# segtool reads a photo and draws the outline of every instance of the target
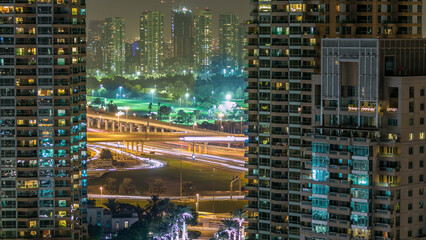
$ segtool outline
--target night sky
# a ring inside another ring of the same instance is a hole
[[[170,39],[171,26],[171,21],[170,17],[171,13],[171,0],[163,0],[169,3],[161,3],[161,0],[86,0],[87,8],[87,13],[88,21],[106,18],[109,17],[124,17],[126,21],[126,39],[133,39],[139,36],[139,17],[140,13],[149,10],[159,10],[163,12],[164,16],[164,29],[166,39]],[[249,19],[249,13],[251,8],[250,4],[250,0],[182,0],[182,5],[192,10],[199,9],[204,9],[207,7],[213,11],[213,37],[217,40],[218,32],[218,15],[221,13],[226,13],[230,12],[239,16],[240,22]]]

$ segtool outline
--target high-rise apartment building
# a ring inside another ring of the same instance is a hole
[[[192,11],[188,9],[183,7],[172,11],[172,39],[173,57],[175,61],[181,63],[181,65],[192,66],[194,55],[193,46],[194,42],[193,27],[193,16]]]
[[[120,17],[114,17],[105,19],[102,41],[103,53],[103,67],[105,72],[109,74],[116,75],[122,75],[125,70],[125,19]]]
[[[225,70],[230,71],[239,69],[240,65],[241,53],[243,48],[241,39],[240,30],[239,17],[233,14],[229,13],[227,14],[220,14],[219,19],[219,44],[220,56],[222,59],[222,66]]]
[[[204,10],[195,12],[194,23],[194,59],[195,65],[198,70],[203,73],[207,73],[211,71],[212,55],[213,48],[212,29],[212,14],[211,10],[208,9]]]
[[[163,14],[158,11],[148,11],[141,14],[140,25],[140,36],[142,47],[141,51],[142,53],[142,69],[145,74],[150,74],[161,73],[164,62],[163,63],[164,47],[164,29]]]
[[[423,216],[417,215],[408,220],[400,212],[404,209],[422,209],[421,193],[424,182],[419,170],[410,180],[396,170],[396,163],[382,162],[383,166],[391,166],[395,168],[388,173],[380,170],[381,166],[375,154],[382,150],[379,144],[368,152],[368,156],[358,154],[364,150],[364,142],[372,143],[383,136],[387,130],[381,130],[383,119],[376,115],[366,119],[363,112],[373,115],[370,111],[379,112],[386,108],[376,103],[364,108],[364,102],[374,101],[377,95],[371,95],[371,99],[350,99],[352,103],[344,108],[333,107],[336,112],[326,117],[322,115],[332,106],[321,106],[321,95],[315,95],[319,87],[313,83],[321,72],[321,38],[421,38],[421,2],[338,2],[318,2],[290,3],[279,1],[251,1],[253,8],[251,13],[252,19],[247,25],[248,30],[247,61],[248,123],[247,179],[249,222],[248,239],[387,239],[410,239],[421,235],[420,228],[413,227],[410,233],[401,228],[403,221],[414,221],[420,227]],[[389,41],[390,46],[382,47],[385,56],[375,59],[377,68],[382,70],[386,65],[404,76],[411,74],[423,74],[410,69],[421,57],[424,46],[415,41]],[[332,84],[327,85],[335,91],[356,91],[357,95],[373,91],[373,79],[380,77],[378,70],[365,76],[363,68],[372,69],[372,60],[359,64],[361,73],[353,66],[344,72],[346,78],[356,73],[372,85],[347,85],[347,89],[342,89],[340,85]],[[344,53],[343,57],[353,56],[353,62],[358,62],[373,55],[372,50],[357,58],[354,53],[364,48],[369,49],[372,45],[354,45],[327,53],[336,65],[328,64],[326,68],[335,69],[340,68],[338,55]],[[370,139],[362,127],[375,121],[375,133],[382,136]],[[405,165],[407,160],[399,158],[398,152],[387,160]],[[416,48],[415,57],[404,56],[403,48]],[[344,117],[344,111],[349,111],[350,106],[355,103],[353,117]],[[334,72],[324,70],[322,77],[338,78]],[[385,89],[384,77],[378,79],[376,89]],[[335,137],[341,140],[329,145],[317,145]],[[368,171],[359,169],[358,161],[368,162]],[[416,189],[408,190],[409,184],[401,179],[416,182]],[[340,124],[349,122],[356,127],[347,130]],[[359,137],[350,136],[348,141],[342,133],[363,134]],[[413,152],[416,145],[410,150],[408,144],[399,149]],[[414,198],[404,202],[402,194],[410,195]],[[332,135],[321,129],[336,128]],[[395,57],[394,63],[386,60],[386,55]],[[316,121],[327,118],[325,127]],[[392,184],[398,175],[400,181],[398,186]],[[405,59],[399,67],[397,56]],[[389,52],[392,47],[403,53]],[[407,77],[396,81],[410,82]],[[384,95],[378,95],[378,100],[385,99]],[[344,101],[333,99],[333,104]],[[389,146],[389,152],[396,150]],[[392,128],[391,132],[401,131]],[[328,103],[331,99],[322,99]],[[369,177],[365,180],[366,171]]]
[[[0,2],[1,23],[0,40],[0,158],[1,178],[0,239],[87,239],[87,215],[86,128],[86,22],[86,5],[84,0],[5,0]]]
[[[102,20],[94,20],[89,23],[88,32],[88,40],[87,47],[88,45],[87,60],[87,66],[89,71],[93,71],[92,74],[97,72],[95,71],[103,69],[102,68],[103,51],[102,44],[102,40],[104,25],[105,22]]]

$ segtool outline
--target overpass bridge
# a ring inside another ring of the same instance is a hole
[[[106,131],[118,132],[122,133],[124,132],[135,133],[135,132],[148,134],[160,132],[162,133],[167,132],[186,134],[186,136],[219,136],[226,137],[232,134],[222,132],[214,131],[192,127],[169,123],[164,122],[151,119],[130,116],[126,116],[114,115],[109,113],[88,111],[87,116],[87,127],[90,128],[97,127],[98,129],[102,129]],[[238,136],[243,137],[243,135],[235,135]]]
[[[87,135],[88,142],[123,142],[128,150],[143,151],[143,143],[148,141],[155,142],[190,142],[192,144],[188,144],[188,150],[196,152],[198,147],[198,152],[201,153],[203,147],[206,154],[207,146],[209,142],[222,142],[230,144],[234,142],[243,142],[248,139],[243,135],[233,135],[228,133],[220,132],[173,124],[168,124],[164,122],[155,120],[135,117],[122,117],[104,113],[96,112],[88,112],[87,117],[88,132]]]

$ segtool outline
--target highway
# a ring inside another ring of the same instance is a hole
[[[118,195],[92,194],[88,194],[88,198],[93,198],[98,199],[102,198],[106,199],[111,198],[123,199],[138,200],[150,200],[152,196],[140,196],[122,195]],[[219,201],[224,200],[231,200],[229,195],[225,196],[200,196],[200,201],[210,201],[215,200]],[[161,196],[161,198],[168,198],[172,200],[181,200],[180,196]],[[244,200],[245,195],[241,195],[237,196],[233,196],[232,199],[235,200]],[[196,197],[191,197],[185,196],[181,198],[184,200],[190,200],[194,201]]]
[[[151,169],[165,167],[166,163],[163,162],[158,160],[147,158],[146,158],[130,153],[120,150],[117,148],[112,148],[105,146],[97,144],[88,144],[88,148],[96,153],[94,157],[90,159],[87,161],[91,161],[99,159],[100,153],[102,149],[108,149],[113,152],[124,155],[129,157],[140,161],[141,165],[134,167],[130,168],[110,169],[88,169],[88,171],[106,171],[104,170],[113,171],[121,171],[132,170]]]
[[[245,161],[241,159],[236,159],[237,157],[232,158],[228,157],[217,156],[209,154],[202,154],[194,153],[195,159],[193,159],[193,153],[186,151],[187,145],[185,144],[180,145],[176,145],[180,143],[144,143],[144,153],[148,154],[155,151],[155,155],[160,156],[167,158],[178,160],[182,159],[183,161],[192,162],[220,169],[230,170],[240,172],[246,172],[247,168],[244,167]],[[120,148],[124,150],[126,146],[120,145],[116,143],[105,142],[101,142],[97,145],[109,146],[110,151],[111,150]]]

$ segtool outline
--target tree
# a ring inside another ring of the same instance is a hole
[[[105,190],[109,193],[114,194],[118,192],[118,188],[117,181],[115,178],[107,178],[105,184]]]
[[[112,152],[108,149],[102,149],[101,153],[100,154],[100,158],[104,160],[108,160],[112,161],[114,160]]]
[[[236,234],[236,233],[238,230],[238,222],[235,220],[228,218],[230,219],[225,219],[221,220],[221,222],[219,232],[221,231],[226,232],[228,236],[228,240],[232,240],[232,234]]]
[[[169,240],[172,235],[171,227],[169,223],[167,222],[161,221],[161,222],[153,224],[152,231],[154,240]]]
[[[93,104],[100,105],[102,103],[100,99],[101,98],[96,98],[93,102]]]
[[[246,211],[240,208],[239,208],[232,213],[232,217],[238,222],[239,228],[238,234],[239,240],[241,240],[244,235],[244,229],[243,224],[245,219],[246,213]]]
[[[177,116],[178,114],[178,120],[182,122],[186,122],[186,119],[187,115],[184,110],[180,109],[182,110],[179,110]]]
[[[125,178],[122,182],[119,187],[119,193],[122,194],[127,194],[134,193],[136,189],[136,188],[131,178]]]
[[[116,198],[108,198],[106,203],[103,204],[111,213],[113,215],[117,214],[119,212],[121,205],[122,204],[117,201],[116,202]]]
[[[110,104],[107,104],[107,111],[112,113],[116,113],[118,110],[118,108],[116,104],[114,104],[112,100],[108,103]]]
[[[188,224],[195,225],[197,224],[197,220],[198,216],[194,211],[187,206],[178,205],[175,209],[168,214],[168,219],[169,219],[172,226],[172,230],[173,228],[178,237],[179,235],[179,227],[182,231],[182,240],[186,240],[188,237],[187,226]]]
[[[199,110],[194,110],[193,112],[193,116],[194,114],[196,116],[196,120],[198,120],[201,113],[201,111]]]
[[[159,210],[158,205],[159,205],[161,200],[158,195],[153,195],[149,201],[148,199],[148,205],[147,203],[146,208],[145,210],[148,215],[148,216],[150,220],[155,219],[157,218],[159,214]]]
[[[103,234],[103,228],[101,226],[97,226],[95,225],[89,224],[88,228],[89,240],[100,240],[102,238]]]
[[[167,116],[170,115],[171,111],[171,108],[164,105],[160,107],[159,106],[158,113],[160,115],[160,119],[161,121],[163,116]]]
[[[119,232],[115,239],[118,240],[144,240],[148,239],[149,227],[149,222],[147,221],[139,221],[131,225],[129,229],[125,229]]]
[[[183,190],[182,188],[183,195],[188,196],[193,196],[194,194],[194,187],[192,182],[185,182],[183,185]]]
[[[152,185],[151,186],[151,194],[156,195],[160,195],[165,193],[166,189],[166,188],[163,181],[160,179],[155,179]]]
[[[148,107],[150,114],[152,110],[152,103],[150,103]]]

